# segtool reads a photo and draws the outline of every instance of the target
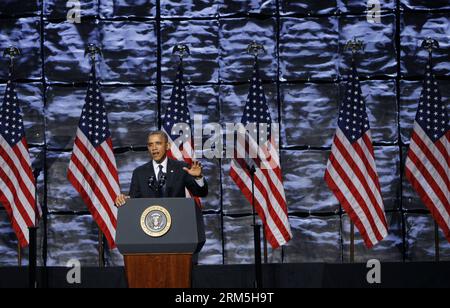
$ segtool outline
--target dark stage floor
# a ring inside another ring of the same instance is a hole
[[[345,287],[433,287],[450,288],[450,262],[441,262],[439,263],[381,263],[381,284],[369,284],[366,279],[367,273],[370,269],[366,269],[366,264],[273,264],[265,265],[263,269],[264,287],[271,288],[295,288],[312,287],[316,288]],[[123,267],[99,268],[82,268],[81,275],[81,284],[71,285],[67,283],[66,278],[69,268],[55,267],[50,267],[45,270],[39,267],[39,286],[44,287],[56,288],[77,287],[90,288],[94,287],[109,288],[122,288],[126,287]],[[193,277],[193,288],[251,288],[253,284],[253,265],[216,265],[208,266],[194,266]],[[0,271],[0,287],[28,287],[28,275],[27,268],[3,267]]]

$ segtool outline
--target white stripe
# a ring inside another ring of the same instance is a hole
[[[278,191],[278,192],[282,197],[285,201],[284,187],[274,170],[281,167],[278,165],[274,165],[274,162],[276,162],[276,155],[273,161],[267,161],[268,153],[266,146],[259,147],[255,140],[249,136],[249,141],[250,147],[254,149],[252,150],[257,153],[260,160],[261,164],[260,168],[266,169],[274,185]],[[244,144],[238,140],[238,144],[237,147],[242,150],[246,149]]]
[[[42,217],[42,209],[38,199],[37,201],[35,197],[36,195],[36,180],[33,175],[32,179],[31,177],[30,179],[33,183],[31,187],[29,187],[29,190],[32,196],[35,203],[33,206],[33,211],[36,216],[36,211],[35,207],[36,205],[37,209],[38,213],[37,212],[38,217]],[[30,156],[28,150],[25,146],[24,142],[26,141],[23,138],[22,142],[18,143],[17,147],[22,155],[26,162],[27,166],[29,166],[31,172],[32,172]],[[35,219],[34,217],[33,222],[35,225]]]
[[[419,161],[423,164],[425,168],[436,183],[439,188],[445,193],[446,189],[448,192],[448,186],[442,178],[439,172],[438,171],[427,157],[420,147],[415,141],[411,139],[410,148],[409,150],[416,155]],[[448,178],[447,181],[448,183]]]
[[[108,176],[109,175],[105,175],[109,178],[109,176],[114,180],[110,182],[112,187],[112,188],[116,194],[120,194],[121,190],[120,189],[120,184],[118,181],[118,177],[117,170],[118,170],[115,157],[113,150],[107,143],[108,142],[103,142],[100,146],[104,151],[110,164],[112,165],[114,171],[116,172],[117,176],[113,176],[113,175],[107,165],[105,165],[105,167],[108,171],[111,174]]]
[[[12,193],[1,177],[0,179],[0,190],[4,195],[8,201],[8,205],[4,204],[4,206],[8,206],[11,208],[12,214],[12,215],[15,219],[21,231],[24,235],[26,239],[27,243],[29,243],[29,236],[28,227],[23,218],[15,203],[13,194]]]
[[[448,158],[449,157],[445,158],[436,146],[423,130],[420,125],[416,122],[415,121],[414,130],[419,138],[431,152],[436,160],[437,160],[442,167],[442,169],[446,171],[447,177],[450,177],[449,172]],[[445,135],[440,139],[448,153],[450,149],[446,136]],[[413,142],[412,138],[410,142]]]
[[[269,197],[270,201],[275,212],[281,221],[283,225],[290,235],[292,237],[290,228],[290,224],[286,213],[283,211],[278,202],[274,197],[270,190],[269,190],[267,194]],[[266,190],[271,187],[268,183],[267,180],[259,168],[255,174],[262,183]],[[236,148],[237,153],[237,157],[246,157],[245,147],[242,142],[238,140],[238,144]],[[245,172],[238,172],[239,169],[234,170],[241,176],[239,177],[245,176],[246,184],[247,188],[251,191],[251,180]],[[277,189],[282,197],[284,197],[284,188],[277,178],[274,183],[278,183]],[[263,198],[262,193],[259,200],[264,199],[264,206],[266,207],[264,210],[266,217],[271,215],[269,214],[267,208],[267,201]],[[283,239],[284,244],[285,242],[284,237],[280,234]],[[239,168],[238,163],[236,163],[238,167]],[[280,190],[283,191],[283,193],[280,192]],[[272,217],[269,218],[272,219]]]
[[[368,149],[364,142],[363,137],[361,137],[358,143],[361,147],[365,157],[366,157],[369,164],[371,168],[373,173],[378,177],[377,169],[376,166],[375,162],[374,153]],[[350,149],[354,150],[354,148],[340,128],[338,127],[336,131],[336,135],[339,139],[345,148],[347,149],[352,148]],[[365,133],[371,142],[371,139],[370,130]],[[356,152],[355,150],[354,155],[358,155],[359,158],[360,156]]]
[[[366,233],[369,238],[370,242],[374,245],[378,242],[368,221],[366,216],[360,207],[358,203],[349,189],[345,183],[341,178],[338,172],[334,169],[333,165],[329,162],[327,168],[328,173],[329,172],[330,176],[333,180],[348,203],[352,208],[358,217],[358,218],[366,232]],[[362,233],[362,230],[359,231]]]
[[[114,203],[114,199],[112,199],[116,196],[111,196],[108,191],[105,185],[105,184],[97,172],[96,173],[88,158],[85,156],[83,154],[78,147],[79,146],[75,146],[73,149],[73,154],[80,162],[84,169],[85,170],[86,170],[93,180],[96,186],[99,188],[100,192],[105,199],[108,204],[112,204]],[[72,164],[72,160],[70,163]]]
[[[375,198],[382,211],[384,211],[384,209],[382,197],[377,185],[374,180],[369,174],[370,170],[367,170],[366,166],[354,148],[349,142],[347,138],[343,134],[336,133],[337,137],[342,144],[345,149],[349,154],[353,162],[354,162],[361,173],[365,178],[370,190]],[[365,154],[373,173],[378,177],[377,170],[372,168],[375,166],[374,160],[372,154],[369,155],[370,151],[365,144],[361,137],[358,141],[359,145]],[[332,149],[332,152],[335,153],[339,151],[335,145]]]
[[[425,192],[432,202],[434,206],[448,227],[450,228],[450,218],[449,214],[440,200],[431,187],[428,182],[423,176],[420,171],[411,159],[408,158],[406,161],[405,166],[412,174]]]
[[[260,181],[263,187],[266,189],[270,204],[268,206],[272,205],[272,208],[287,231],[292,237],[289,221],[287,215],[283,208],[275,197],[272,191],[272,186],[268,183],[267,179],[260,169],[257,169],[255,175]]]
[[[16,166],[19,172],[19,174],[25,185],[33,198],[34,198],[34,186],[35,188],[34,180],[30,178],[26,172],[22,167],[22,165],[20,162],[19,158],[10,146],[8,142],[4,139],[2,135],[0,133],[0,146],[3,147],[6,153],[10,158],[13,162],[16,162]],[[23,156],[24,159],[29,162],[29,154],[27,151]],[[31,164],[29,164],[30,168],[31,170]],[[16,183],[18,182],[14,182],[12,183]],[[17,143],[20,144],[22,143]]]
[[[17,193],[17,196],[23,206],[24,209],[27,215],[32,222],[34,222],[35,213],[34,212],[33,207],[34,209],[34,204],[30,204],[19,184],[18,180],[15,175],[13,171],[10,167],[8,163],[4,160],[2,156],[0,156],[0,165],[5,174],[9,179],[14,187]],[[19,170],[22,170],[22,168],[20,164],[16,164],[16,168]],[[35,195],[31,195],[33,200]],[[8,156],[11,153],[7,153]],[[21,173],[20,171],[18,172]]]
[[[103,159],[96,149],[92,145],[81,130],[82,129],[77,129],[77,136],[81,142],[94,159],[95,161],[100,167],[105,174],[107,179],[111,179],[109,182],[113,190],[116,194],[120,194],[120,190],[119,183],[116,182],[115,177],[111,173],[106,162]],[[111,153],[111,150],[107,150],[109,146],[103,147],[103,145],[107,143],[105,141],[102,145],[102,147],[105,151],[113,166],[116,166],[115,156]],[[81,156],[85,156],[82,154],[81,152]],[[115,196],[111,197],[114,198]]]
[[[269,213],[268,214],[267,204],[261,193],[255,184],[254,194],[255,192],[255,198],[260,204],[261,209],[263,210],[267,225],[271,232],[274,236],[275,240],[281,245],[285,244],[286,242],[278,227],[273,220]],[[248,190],[251,191],[251,180],[244,171],[239,171],[242,170],[239,164],[233,160],[231,162],[231,167],[242,181]]]
[[[115,238],[115,230],[109,217],[105,209],[91,188],[87,181],[85,181],[82,175],[75,165],[76,164],[70,163],[69,166],[69,171],[88,195],[96,211],[100,216],[102,220],[105,224],[110,234],[113,239]],[[117,209],[110,207],[114,218],[117,219]]]
[[[332,152],[339,164],[342,168],[348,178],[350,178],[357,191],[361,196],[366,204],[369,211],[370,215],[374,221],[376,228],[382,236],[383,238],[387,235],[387,231],[383,222],[387,220],[384,215],[384,207],[382,202],[377,204],[373,204],[367,192],[359,178],[354,172],[350,165],[347,162],[340,151],[334,145]],[[367,222],[370,226],[369,218],[364,212],[360,205],[355,204],[355,206],[352,205],[356,212],[360,211],[361,215],[357,214],[360,218],[363,214]],[[351,159],[358,165],[362,162],[359,161],[359,156],[356,156]],[[373,192],[377,200],[380,199],[381,201],[381,196],[377,198],[380,193],[376,190]],[[382,211],[383,217],[379,216],[375,208],[377,208]],[[363,175],[367,175],[367,171],[363,169],[361,171]],[[365,178],[367,181],[367,176]]]

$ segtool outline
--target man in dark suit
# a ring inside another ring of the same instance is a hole
[[[126,198],[144,198],[167,197],[186,197],[185,189],[187,188],[191,194],[197,197],[205,197],[208,193],[208,188],[206,180],[202,174],[202,166],[198,161],[194,161],[190,167],[184,162],[173,160],[167,157],[167,152],[170,147],[167,135],[161,131],[157,131],[149,134],[147,147],[152,160],[134,170],[128,197],[122,194],[117,197],[115,201],[116,206],[123,206],[126,202]]]

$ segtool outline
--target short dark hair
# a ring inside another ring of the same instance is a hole
[[[169,141],[167,134],[164,131],[160,130],[156,130],[158,131],[153,131],[149,133],[147,138],[150,138],[150,136],[157,135],[161,136],[165,141],[167,144]]]

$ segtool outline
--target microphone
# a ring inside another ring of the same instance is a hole
[[[160,180],[158,184],[159,185],[159,189],[160,189],[165,185],[166,181],[166,174],[164,173],[162,173]]]
[[[156,178],[155,180],[155,176],[151,176],[148,180],[148,185],[152,190],[156,190],[155,184]]]

